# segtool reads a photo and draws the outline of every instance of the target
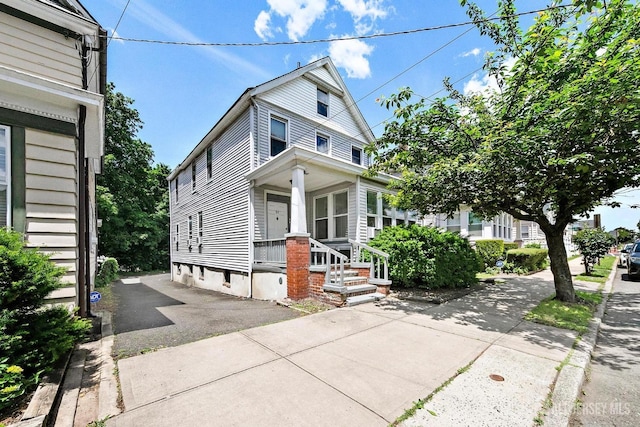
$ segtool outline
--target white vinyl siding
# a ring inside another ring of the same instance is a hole
[[[53,80],[73,86],[80,87],[82,83],[81,64],[81,58],[76,46],[76,42],[72,37],[68,37],[4,13],[0,12],[0,65]]]
[[[78,233],[77,226],[77,160],[75,138],[38,131],[27,128],[25,132],[26,200],[26,232],[27,246],[41,249],[45,253],[52,254],[52,259],[56,264],[69,268],[62,281],[71,284],[76,283]],[[71,287],[55,294],[71,298],[75,296],[75,289]]]
[[[171,218],[172,228],[180,224],[179,251],[175,251],[175,243],[172,247],[172,262],[177,263],[198,265],[214,269],[226,269],[236,271],[249,272],[249,226],[248,222],[249,198],[249,184],[243,176],[249,172],[250,160],[249,133],[249,110],[247,110],[211,144],[211,162],[212,178],[208,181],[207,155],[205,149],[194,161],[196,165],[196,192],[186,191],[191,185],[191,168],[187,167],[176,176],[179,183],[179,203],[173,204]],[[193,230],[193,238],[202,234],[202,244],[200,249],[193,243],[191,252],[181,249],[186,247],[188,220],[190,215],[193,221],[197,221],[198,212],[202,212],[205,218],[201,229]]]

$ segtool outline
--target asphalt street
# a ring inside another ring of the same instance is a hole
[[[113,292],[117,302],[117,307],[113,317],[113,324],[115,336],[113,354],[118,357],[127,357],[166,347],[177,346],[209,337],[299,317],[302,313],[278,305],[274,302],[254,300],[232,296],[209,290],[189,287],[169,280],[169,274],[144,276],[139,279],[127,279],[116,281],[113,286]]]
[[[619,268],[613,284],[613,291],[608,302],[599,333],[596,346],[584,386],[580,404],[576,408],[571,426],[640,426],[640,281],[629,281],[624,268]]]

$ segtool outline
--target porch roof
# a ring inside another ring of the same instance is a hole
[[[274,158],[244,176],[249,181],[254,181],[255,186],[268,185],[283,188],[291,187],[292,167],[301,166],[305,169],[305,191],[313,191],[345,182],[355,182],[357,176],[361,176],[368,168],[321,153],[297,146],[292,146]],[[394,177],[384,174],[380,174],[369,179],[386,185]]]

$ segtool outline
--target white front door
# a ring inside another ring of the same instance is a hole
[[[267,201],[267,239],[282,239],[287,232],[288,234],[289,226],[289,221],[288,204],[283,202],[273,201]]]

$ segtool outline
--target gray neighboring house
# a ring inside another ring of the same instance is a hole
[[[383,198],[390,176],[362,177],[369,163],[363,148],[375,138],[330,58],[326,57],[245,91],[169,177],[171,228],[171,274],[174,281],[244,297],[268,299],[316,297],[340,304],[381,297],[388,289],[386,254],[379,253],[366,245],[367,240],[385,226],[416,222],[415,215],[391,208]],[[363,253],[373,254],[373,261],[364,262]]]
[[[50,255],[55,263],[68,269],[63,281],[68,285],[49,295],[50,302],[80,307],[81,314],[85,314],[88,306],[87,297],[95,276],[97,237],[95,202],[95,174],[100,172],[104,141],[104,94],[106,83],[106,32],[77,0],[1,0],[0,5],[0,226],[10,227],[25,234],[27,246],[37,248]]]

